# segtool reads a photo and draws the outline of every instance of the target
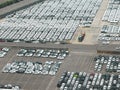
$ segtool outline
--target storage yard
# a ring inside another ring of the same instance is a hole
[[[24,0],[20,2],[13,5],[10,5],[0,10],[2,13],[0,15],[1,20],[0,21],[0,89],[21,90],[119,90],[120,86],[120,26],[120,1],[118,0],[45,0],[41,1],[35,0],[29,0],[28,4],[26,0]],[[6,8],[12,8],[10,10]],[[5,9],[7,11],[2,12]]]
[[[87,2],[84,0],[75,2],[71,2],[71,0],[66,0],[68,1],[63,0],[61,1],[46,1],[42,4],[40,3],[32,6],[26,9],[21,10],[16,12],[16,13],[9,15],[6,17],[6,21],[1,23],[0,26],[1,32],[0,36],[1,35],[0,39],[3,41],[13,42],[17,40],[21,41],[30,42],[35,42],[35,41],[39,43],[40,42],[54,42],[66,40],[71,40],[79,25],[86,27],[89,27],[91,24],[99,8],[102,1],[103,0],[89,0],[89,2]],[[84,8],[83,6],[84,4]],[[72,7],[73,6],[75,7]],[[40,12],[42,13],[39,13]]]

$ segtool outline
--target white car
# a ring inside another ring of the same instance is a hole
[[[9,48],[5,47],[6,48],[2,48],[2,50],[8,52],[9,50]]]
[[[55,71],[51,71],[50,70],[49,75],[55,75],[57,73]]]
[[[107,41],[103,41],[102,43],[103,45],[107,45],[111,42]]]
[[[120,50],[120,47],[117,47],[114,49],[119,50]]]

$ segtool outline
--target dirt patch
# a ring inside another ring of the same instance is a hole
[[[0,0],[0,3],[6,2],[8,0]]]

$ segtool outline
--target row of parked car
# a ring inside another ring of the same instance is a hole
[[[5,20],[1,23],[0,24],[0,41],[15,42],[20,42],[22,41],[31,43],[36,43],[55,42],[59,42],[65,40],[71,40],[76,30],[79,25],[88,26],[90,26],[101,4],[102,0],[88,0],[90,1],[84,0],[51,0],[53,1],[46,0],[43,2],[41,2],[24,9],[15,12],[7,16]]]
[[[120,26],[110,25],[104,25],[101,30],[101,33],[105,33],[114,34],[119,34],[120,32]]]
[[[85,25],[90,24],[91,24],[91,21],[92,23],[94,17],[95,17],[97,11],[102,1],[103,0],[90,0],[89,2],[87,1],[82,0],[81,3],[79,0],[73,1],[71,3],[71,0],[67,0],[57,1],[53,0],[55,1],[45,1],[43,4],[39,3],[38,5],[32,6],[29,8],[24,12],[21,11],[21,13],[16,13],[18,14],[13,17],[21,18],[34,19],[44,20],[42,19],[50,20],[51,18],[54,22],[55,19],[59,20],[63,19],[62,20],[66,19],[64,20],[77,20],[81,21],[82,25],[84,23]]]
[[[98,40],[105,41],[103,40],[108,41],[120,41],[120,34],[119,36],[120,30],[120,26],[110,25],[104,25],[101,30],[101,33],[99,35]]]
[[[0,58],[4,57],[8,52],[9,50],[9,48],[5,47],[4,48],[0,48]]]
[[[109,0],[109,3],[107,7],[107,10],[106,10],[102,19],[103,21],[107,21],[113,23],[119,23],[120,21],[120,0]]]
[[[120,73],[120,57],[118,56],[110,56],[100,55],[96,57],[95,56],[94,60],[96,63],[95,62],[95,66],[94,70],[97,71],[101,71],[102,70],[104,65],[106,65],[105,70],[108,72],[115,72]]]
[[[69,53],[68,49],[61,49],[63,48],[59,49],[53,48],[54,49],[50,48],[44,48],[34,49],[30,49],[22,48],[22,50],[21,48],[17,54],[17,56],[21,56],[32,57],[33,56],[34,57],[38,57],[49,58],[47,57],[52,58],[56,58],[60,60],[66,59],[65,58],[65,56],[66,58]]]
[[[39,43],[54,42],[52,43],[57,42],[59,42],[65,40],[71,40],[76,30],[77,25],[78,27],[78,23],[77,21],[75,22],[72,20],[66,23],[66,21],[64,22],[59,21],[55,20],[54,19],[55,23],[53,24],[56,24],[55,27],[51,25],[47,25],[53,22],[50,21],[49,23],[49,21],[45,22],[46,21],[42,22],[39,22],[41,21],[34,23],[34,20],[31,20],[24,22],[20,19],[20,21],[18,21],[22,23],[18,23],[17,22],[15,19],[15,21],[16,23],[7,22],[2,22],[4,23],[0,24],[0,40],[3,42],[18,42],[35,43]],[[30,25],[29,21],[30,22],[32,22]],[[34,24],[36,25],[33,25]]]
[[[3,73],[17,73],[24,74],[22,73],[27,74],[36,74],[51,75],[55,75],[60,67],[60,65],[63,63],[59,61],[54,61],[56,62],[52,61],[46,61],[44,65],[42,62],[33,62],[27,61],[29,62],[23,61],[15,61],[11,63],[6,63],[8,64],[4,66],[2,70]]]
[[[0,90],[20,90],[22,88],[18,85],[14,85],[8,84],[2,85],[4,84],[0,84]]]
[[[69,72],[65,71],[61,76],[57,84],[57,87],[61,89],[59,90],[119,90],[120,88],[120,75],[108,74],[94,73],[78,72]]]

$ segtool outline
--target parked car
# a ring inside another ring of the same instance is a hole
[[[119,86],[115,84],[119,83],[120,75],[110,74],[105,74],[97,73],[93,74],[95,73],[78,72],[68,72],[67,71],[63,72],[63,73],[58,81],[57,86],[60,90],[69,90],[67,89],[72,90],[99,90],[97,89],[102,90],[110,90],[114,89],[115,90],[119,90],[120,86],[119,84]]]
[[[38,74],[49,75],[47,74],[52,75],[56,75],[57,71],[59,70],[60,66],[60,65],[63,63],[59,61],[55,62],[51,61],[46,61],[45,64],[43,64],[40,62],[31,62],[27,61],[29,62],[23,61],[16,61],[12,63],[8,63],[7,65],[3,67],[2,72],[5,73],[15,73],[24,74],[22,73],[29,74],[33,74],[40,75]]]
[[[64,48],[66,49],[63,48],[63,49],[52,48],[54,49],[44,48],[40,48],[38,49],[20,49],[17,54],[17,56],[22,56],[33,57],[31,56],[38,57],[51,58],[57,58],[59,60],[65,59],[65,56],[66,58],[69,53],[68,49]]]

